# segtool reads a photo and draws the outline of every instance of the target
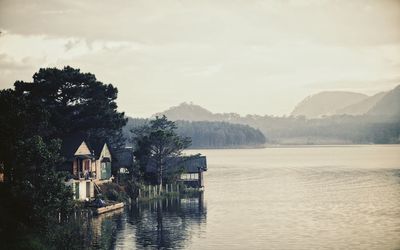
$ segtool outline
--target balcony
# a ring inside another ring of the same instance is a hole
[[[75,176],[74,179],[85,180],[92,180],[96,179],[96,173],[94,172],[89,172],[83,173],[85,172],[79,172],[78,175]]]

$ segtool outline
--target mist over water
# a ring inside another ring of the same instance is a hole
[[[400,146],[372,146],[318,146],[306,147],[226,150],[201,150],[208,160],[208,171],[205,176],[206,188],[203,198],[185,199],[167,204],[148,204],[136,209],[126,209],[117,221],[121,226],[115,231],[115,245],[116,249],[156,247],[195,249],[244,249],[286,249],[400,249]],[[194,150],[188,153],[199,152]]]

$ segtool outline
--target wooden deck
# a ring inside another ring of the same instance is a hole
[[[95,214],[97,214],[97,215],[111,211],[122,208],[124,207],[124,203],[120,202],[120,203],[111,204],[104,207],[98,208],[94,210]]]

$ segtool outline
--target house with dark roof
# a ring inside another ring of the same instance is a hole
[[[72,187],[74,195],[74,199],[81,200],[89,199],[95,197],[95,186],[100,183],[112,181],[111,168],[112,157],[107,143],[101,143],[93,145],[89,145],[81,136],[71,136],[63,140],[61,151],[65,161],[59,170],[66,171],[70,174],[70,177],[66,184]]]
[[[96,182],[107,182],[111,181],[112,175],[111,171],[112,155],[109,147],[107,143],[103,142],[102,143],[98,143],[94,145],[88,145],[90,146],[88,147],[92,149],[92,153],[95,157],[95,169],[96,177],[98,178],[95,178]]]
[[[207,170],[207,162],[205,156],[195,155],[190,156],[172,157],[166,160],[165,165],[165,169],[166,173],[177,173],[181,175],[178,181],[184,184],[189,187],[202,189],[204,186],[204,177],[203,173]],[[157,166],[155,160],[151,158],[147,164],[146,168],[146,172],[151,173],[157,173]]]
[[[180,181],[186,185],[186,186],[196,188],[204,188],[204,172],[207,171],[207,164],[206,157],[204,156],[186,156],[188,157],[183,157],[183,158],[180,163],[184,170],[180,177]]]

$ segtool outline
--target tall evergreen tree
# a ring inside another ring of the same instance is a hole
[[[46,136],[63,139],[64,137],[74,133],[79,133],[84,134],[93,142],[106,139],[114,147],[119,147],[123,145],[122,132],[122,127],[127,123],[123,113],[117,111],[117,106],[116,101],[118,90],[110,84],[105,84],[97,80],[94,74],[88,73],[83,73],[78,69],[67,66],[62,69],[52,68],[41,69],[33,75],[33,81],[29,82],[19,81],[15,82],[15,95],[19,98],[23,97],[28,100],[36,107],[42,109],[47,110],[49,115],[48,124],[49,125]]]
[[[150,160],[155,163],[157,177],[157,181],[160,186],[160,190],[162,189],[163,179],[165,176],[166,168],[168,160],[174,157],[179,157],[184,149],[188,148],[191,142],[190,138],[179,136],[176,132],[177,127],[174,122],[170,121],[164,116],[150,121],[150,123],[140,128],[141,132],[136,135],[138,135],[134,140],[136,147],[134,154],[139,161],[142,169],[145,169]]]

